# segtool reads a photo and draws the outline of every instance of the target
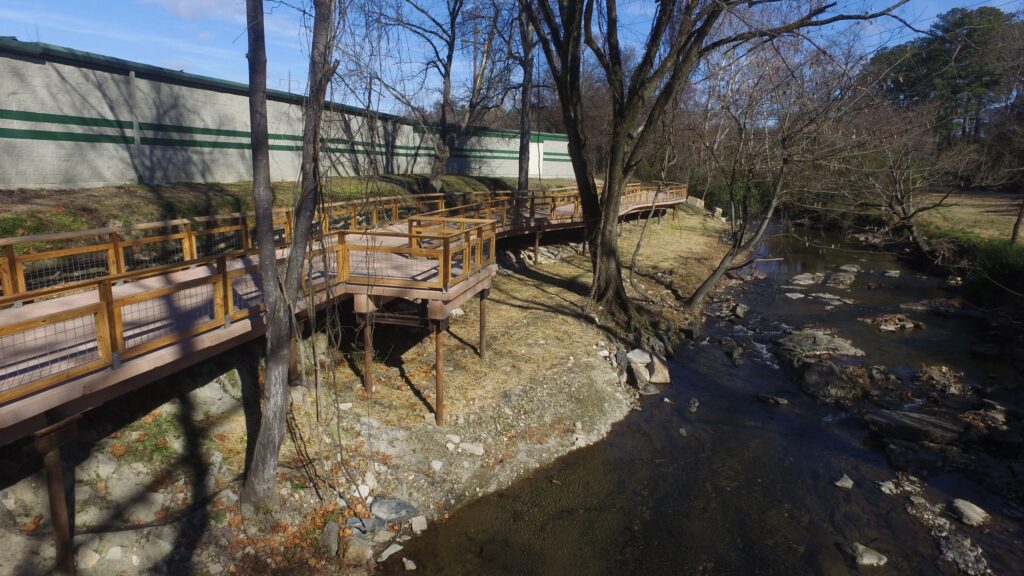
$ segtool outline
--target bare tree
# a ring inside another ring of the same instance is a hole
[[[829,15],[836,4],[815,2],[808,5],[770,0],[667,0],[659,2],[632,66],[626,60],[617,0],[522,0],[534,26],[560,98],[571,158],[580,193],[594,270],[591,299],[636,329],[633,306],[625,292],[617,249],[616,225],[624,187],[646,152],[650,137],[665,109],[696,65],[715,50],[747,43],[759,38],[774,38],[842,21],[871,19],[886,15],[907,0],[902,0],[879,12]],[[612,96],[613,120],[603,190],[597,188],[593,166],[587,158],[588,142],[584,132],[585,110],[581,78],[584,45],[595,56]]]
[[[249,503],[276,509],[277,501],[276,477],[279,452],[286,425],[288,402],[287,386],[293,334],[292,319],[307,248],[312,232],[313,214],[319,201],[320,187],[319,161],[321,120],[327,86],[335,68],[331,63],[335,21],[335,0],[314,0],[313,26],[308,85],[308,96],[304,113],[301,190],[295,206],[292,242],[282,278],[277,262],[272,220],[273,200],[270,186],[266,99],[266,62],[262,0],[247,0],[247,17],[249,44],[250,110],[254,180],[254,204],[256,212],[256,238],[260,255],[262,292],[265,306],[266,340],[264,379],[261,402],[261,417],[252,460],[246,476],[243,497]]]
[[[428,2],[421,0],[392,0],[385,2],[365,0],[364,10],[374,13],[394,50],[391,60],[368,72],[376,84],[392,98],[400,102],[426,131],[436,131],[430,181],[433,191],[440,191],[449,158],[463,138],[465,129],[479,121],[484,114],[501,104],[509,91],[510,47],[502,41],[506,36],[498,32],[510,26],[515,17],[507,4],[498,0],[445,0],[441,2]],[[436,93],[439,97],[434,108],[425,105],[422,99]],[[468,62],[470,69],[469,75],[460,71]]]
[[[531,121],[534,61],[534,35],[525,10],[520,9],[517,18],[517,26],[519,33],[520,51],[520,67],[522,71],[522,82],[520,87],[519,138],[519,149],[517,191],[526,192],[529,187],[530,148],[531,140]]]

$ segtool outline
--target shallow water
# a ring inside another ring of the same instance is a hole
[[[898,373],[910,373],[922,363],[946,363],[966,372],[968,381],[1020,377],[1010,365],[974,358],[967,350],[984,328],[979,321],[917,313],[910,316],[927,323],[927,330],[898,334],[882,333],[857,318],[893,311],[899,303],[944,296],[941,279],[924,277],[900,266],[893,256],[860,251],[855,247],[822,248],[785,235],[770,239],[763,255],[784,259],[756,264],[768,277],[737,289],[736,296],[754,311],[740,326],[721,318],[708,321],[706,337],[732,336],[757,343],[737,367],[713,342],[682,346],[671,365],[673,383],[613,428],[606,440],[572,453],[506,489],[456,510],[448,521],[411,540],[383,566],[383,573],[403,573],[402,556],[416,561],[418,574],[958,574],[956,567],[940,558],[940,550],[926,529],[904,511],[905,497],[883,495],[875,483],[895,476],[881,448],[857,418],[801,395],[794,376],[770,350],[778,330],[810,324],[832,327],[866,352],[872,364],[885,364]],[[965,497],[994,514],[988,530],[965,530],[984,550],[996,574],[1024,574],[1024,533],[1019,522],[1001,514],[1006,503],[973,482],[952,474],[928,478],[925,496],[933,503]],[[833,292],[856,301],[827,311],[824,301],[812,298],[789,300],[784,287],[796,273],[833,271],[849,262],[863,268],[851,290],[805,289],[800,292]],[[886,567],[856,569],[842,548],[857,540],[888,556]],[[788,407],[766,405],[756,397],[762,391],[788,398]],[[856,482],[853,490],[841,490],[832,483],[846,473]],[[902,270],[898,279],[884,277],[883,270]],[[835,238],[819,238],[817,244],[835,245]],[[700,400],[696,413],[689,411],[690,399]]]

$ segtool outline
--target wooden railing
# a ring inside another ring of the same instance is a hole
[[[239,321],[260,310],[262,299],[256,250],[252,240],[252,214],[236,214],[125,227],[0,240],[4,292],[0,297],[0,404],[7,403],[100,369],[119,366],[121,362]],[[532,230],[542,223],[574,222],[583,218],[575,188],[522,195],[503,193],[473,195],[466,205],[445,207],[441,196],[387,198],[369,202],[331,204],[318,213],[314,248],[307,250],[303,287],[304,295],[344,293],[340,286],[382,286],[448,291],[494,263],[499,231]],[[630,185],[622,203],[627,207],[649,206],[654,201],[670,203],[685,198],[685,186],[654,189]],[[39,283],[37,262],[90,257],[96,269],[70,274]],[[291,213],[277,210],[275,220],[281,247],[291,241]],[[139,254],[159,243],[172,245],[175,258],[142,258]],[[45,242],[77,242],[81,245],[32,252],[26,248]],[[379,227],[404,220],[404,226]]]
[[[0,295],[8,296],[89,279],[121,274],[177,262],[186,262],[210,256],[241,254],[254,248],[254,213],[248,212],[148,223],[116,228],[98,229],[0,239]],[[445,208],[443,194],[397,196],[326,204],[317,215],[317,232],[375,228],[387,223],[401,221],[411,215]],[[278,246],[290,246],[292,235],[292,211],[282,209],[274,211],[273,223]]]

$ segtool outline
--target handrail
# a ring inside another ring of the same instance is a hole
[[[187,229],[170,235],[123,239],[111,232],[107,244],[62,249],[64,255],[99,254],[106,275],[10,294],[11,270],[24,274],[25,264],[47,259],[47,253],[16,256],[11,267],[12,244],[7,243],[0,267],[5,283],[0,306],[30,304],[0,323],[0,405],[103,368],[116,368],[120,362],[243,319],[262,307],[258,262],[243,260],[258,251],[250,244],[209,256],[200,254],[202,237],[230,231],[242,235],[243,224],[205,229]],[[532,231],[544,219],[554,224],[582,218],[575,188],[529,194],[492,193],[483,201],[447,208],[438,194],[416,205],[434,204],[439,210],[410,215],[405,229],[332,228],[330,206],[319,215],[318,246],[305,254],[304,292],[317,294],[337,286],[409,288],[447,292],[495,263],[498,230]],[[166,241],[172,235],[180,247],[181,261],[128,270],[130,249]],[[624,197],[630,203],[654,202],[655,189],[630,185]],[[95,299],[69,300],[66,310],[46,303],[45,299],[95,290]],[[362,203],[361,212],[389,210],[389,222],[399,214],[395,201]],[[197,271],[162,285],[137,284],[146,279],[191,270]],[[685,185],[661,189],[665,201],[686,197]],[[342,203],[338,209],[353,219],[352,203]],[[281,227],[285,245],[290,239],[287,218]],[[32,342],[46,342],[41,349]],[[17,281],[24,287],[23,275]]]

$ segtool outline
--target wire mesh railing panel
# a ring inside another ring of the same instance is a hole
[[[24,274],[25,290],[30,291],[105,276],[112,273],[109,267],[108,250],[104,247],[96,251],[33,260],[24,262]]]
[[[428,282],[436,280],[438,276],[438,261],[432,258],[424,257],[413,258],[406,254],[390,252],[370,251],[352,249],[349,254],[349,275],[350,281],[358,281],[362,283],[372,283],[379,280],[383,285],[389,281]]]
[[[101,360],[101,353],[97,344],[95,315],[91,312],[86,312],[81,315],[0,336],[0,393]]]
[[[169,264],[183,262],[185,259],[183,242],[178,238],[174,238],[139,244],[123,246],[125,267],[127,271],[132,271]]]
[[[240,229],[209,233],[196,233],[196,249],[197,257],[202,258],[216,256],[243,249],[242,234]]]
[[[179,290],[159,297],[121,305],[125,349],[130,350],[157,339],[176,334],[183,334],[213,319],[214,309],[214,286],[210,284],[204,284]]]
[[[231,280],[231,293],[233,301],[233,309],[238,312],[245,311],[252,312],[259,308],[263,303],[261,283],[262,281],[258,272],[254,271]]]

